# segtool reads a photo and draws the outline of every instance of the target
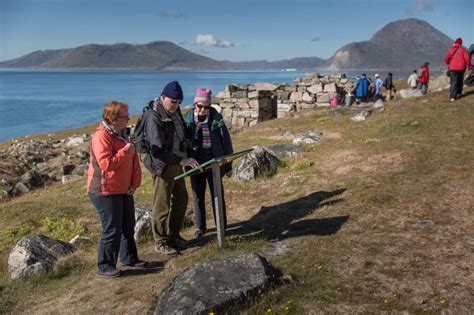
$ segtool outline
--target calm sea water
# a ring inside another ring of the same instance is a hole
[[[225,85],[232,83],[244,83],[267,82],[279,83],[292,82],[293,78],[305,76],[305,72],[289,72],[285,71],[265,72],[160,72],[92,71],[36,71],[0,70],[0,141],[32,134],[53,132],[71,128],[75,128],[100,121],[102,108],[104,104],[112,100],[123,101],[129,104],[129,110],[131,114],[138,114],[149,100],[159,96],[165,84],[174,80],[178,80],[184,89],[184,100],[183,105],[191,104],[197,87],[210,87],[214,94],[224,90]]]

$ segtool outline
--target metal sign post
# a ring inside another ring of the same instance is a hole
[[[228,155],[217,158],[212,159],[200,165],[195,168],[189,170],[178,176],[174,178],[176,180],[185,177],[199,174],[212,168],[213,182],[213,187],[209,187],[214,190],[214,199],[216,223],[216,226],[218,242],[219,247],[223,247],[224,240],[225,236],[224,217],[223,208],[223,197],[221,173],[220,167],[254,150],[253,149],[249,149],[229,155]]]

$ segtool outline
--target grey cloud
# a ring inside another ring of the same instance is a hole
[[[409,6],[406,10],[407,14],[413,16],[423,12],[432,11],[433,11],[436,0],[415,0],[414,4]]]

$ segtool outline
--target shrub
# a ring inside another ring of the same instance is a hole
[[[23,237],[27,235],[31,232],[31,230],[28,224],[24,223],[18,226],[8,227],[1,232],[0,245],[0,253],[5,251],[11,247],[11,246],[17,242]]]
[[[80,224],[79,224],[68,218],[64,217],[58,219],[54,219],[47,217],[41,221],[42,227],[43,232],[49,236],[53,238],[65,241],[68,241],[77,235],[84,235],[86,231],[84,227]]]

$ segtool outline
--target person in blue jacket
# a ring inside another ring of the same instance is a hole
[[[233,150],[231,138],[222,116],[215,108],[211,107],[212,99],[212,90],[204,88],[198,88],[194,100],[194,108],[189,110],[184,116],[186,127],[192,141],[193,157],[201,164],[216,157],[232,154]],[[206,233],[206,213],[205,204],[206,182],[209,184],[212,200],[214,219],[216,223],[212,170],[195,175],[190,176],[193,194],[196,223],[196,229],[195,236],[200,237]],[[232,165],[229,163],[221,167],[221,174],[228,177],[232,176]],[[223,201],[224,225],[224,231],[227,226],[225,199]],[[222,197],[224,197],[222,186]]]
[[[356,99],[359,101],[365,102],[366,101],[368,96],[368,92],[369,82],[365,73],[363,73],[361,78],[359,78],[356,84]]]

